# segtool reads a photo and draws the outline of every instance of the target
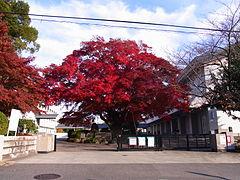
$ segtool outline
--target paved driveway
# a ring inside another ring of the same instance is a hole
[[[117,145],[115,144],[106,145],[98,144],[88,144],[78,143],[62,141],[57,141],[57,152],[74,152],[91,151],[116,151],[117,149]]]
[[[40,163],[49,164],[131,164],[140,163],[147,164],[158,163],[162,164],[167,163],[240,163],[240,153],[226,153],[187,151],[172,151],[168,150],[164,151],[116,151],[116,145],[98,145],[90,144],[70,143],[61,141],[57,143],[57,152],[53,152],[45,154],[38,154],[38,155],[16,161],[16,163],[29,164],[42,164]]]

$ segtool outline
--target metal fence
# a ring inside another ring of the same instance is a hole
[[[156,150],[173,149],[194,150],[203,150],[210,151],[212,150],[211,145],[212,139],[212,135],[208,134],[189,134],[187,135],[125,135],[119,136],[118,141],[118,150]]]

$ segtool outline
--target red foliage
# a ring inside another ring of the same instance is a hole
[[[109,126],[115,124],[121,127],[121,122],[129,120],[141,120],[148,117],[162,114],[174,108],[183,109],[188,107],[187,97],[185,94],[185,90],[176,80],[179,71],[167,61],[152,54],[150,48],[146,45],[142,43],[137,44],[135,41],[128,40],[112,39],[106,41],[102,38],[97,38],[88,42],[82,42],[80,50],[75,50],[72,54],[68,55],[60,66],[52,65],[44,70],[45,77],[47,81],[47,85],[50,95],[47,103],[66,103],[72,105],[74,104],[74,109],[66,114],[62,122],[66,124],[81,124],[86,117],[90,119],[94,115],[100,115]]]
[[[38,73],[37,69],[29,64],[34,58],[22,58],[18,56],[13,47],[11,40],[8,35],[8,29],[6,23],[0,20],[0,110],[8,116],[12,108],[19,109],[24,112],[29,111],[36,111],[40,100],[43,100],[42,94],[43,94],[43,79]]]

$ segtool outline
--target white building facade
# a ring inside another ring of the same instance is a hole
[[[40,114],[34,114],[33,112],[29,112],[24,115],[25,120],[26,119],[30,119],[33,120],[38,128],[38,132],[40,133],[55,134],[56,132],[56,127],[58,124],[58,120],[59,118],[57,113],[50,108],[52,107],[39,106],[38,109],[44,112]]]
[[[211,82],[211,73],[217,74],[219,72],[219,68],[217,64],[214,60],[209,60],[202,56],[194,59],[182,72],[179,78],[179,81],[189,85],[190,87],[190,93],[189,97],[190,105],[189,112],[184,112],[178,111],[171,114],[173,120],[165,122],[159,118],[149,123],[148,132],[152,134],[214,134],[223,133],[230,134],[236,136],[240,136],[240,121],[231,117],[226,113],[221,110],[216,108],[209,105],[205,95],[208,91],[209,88],[213,88],[213,84]],[[240,112],[234,112],[236,116],[240,117]]]

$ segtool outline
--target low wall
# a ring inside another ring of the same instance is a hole
[[[37,152],[48,152],[55,151],[55,135],[51,134],[47,134],[43,133],[44,134],[39,133],[37,136]]]
[[[238,139],[240,139],[240,138],[239,134],[228,132],[229,133],[216,134],[216,138],[217,150],[220,151],[233,151],[237,150],[239,145],[238,144]]]
[[[0,161],[3,159],[11,159],[23,156],[25,156],[31,153],[37,153],[37,137],[35,136],[0,136]]]

